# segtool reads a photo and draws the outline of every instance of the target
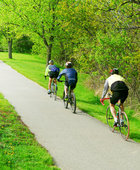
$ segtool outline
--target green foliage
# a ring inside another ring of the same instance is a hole
[[[15,40],[13,46],[13,52],[26,53],[31,53],[32,49],[33,43],[28,36],[23,36],[20,38]]]
[[[35,0],[37,1],[29,0],[4,0],[1,2],[0,23],[0,28],[2,33],[7,37],[12,39],[22,35],[28,35],[34,43],[33,50],[36,54],[39,54],[48,58],[47,62],[51,57],[62,65],[65,61],[70,60],[75,63],[75,66],[81,71],[90,74],[92,77],[96,75],[96,85],[100,81],[108,76],[108,71],[113,67],[119,67],[121,74],[125,77],[130,89],[131,97],[136,98],[140,101],[139,96],[139,82],[140,78],[139,53],[139,21],[138,23],[139,3],[137,0],[133,1],[115,0],[105,1],[107,0],[62,0]],[[22,52],[22,48],[20,47]]]

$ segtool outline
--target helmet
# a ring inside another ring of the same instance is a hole
[[[110,74],[119,74],[118,68],[112,68],[114,69],[110,70]]]
[[[66,65],[65,63],[66,68],[71,68],[72,67],[72,63],[70,62],[66,62]]]
[[[53,60],[49,60],[49,64],[53,64],[55,62]]]

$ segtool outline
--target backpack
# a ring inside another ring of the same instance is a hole
[[[51,71],[55,72],[59,72],[61,70],[55,66],[56,67],[51,68]]]

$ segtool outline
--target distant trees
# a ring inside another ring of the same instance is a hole
[[[30,37],[30,39],[33,43],[33,51],[39,53],[43,52],[46,56],[46,65],[51,58],[57,60],[60,64],[67,60],[73,60],[77,69],[78,69],[91,75],[96,81],[104,79],[108,76],[108,70],[114,67],[119,67],[121,72],[128,82],[129,86],[131,90],[132,96],[137,97],[140,102],[139,95],[140,89],[139,85],[140,79],[140,73],[139,40],[139,31],[140,27],[138,22],[139,12],[139,7],[140,3],[139,0],[123,1],[125,0],[112,0],[108,1],[104,0],[27,0],[0,0],[0,23],[1,33],[6,31],[7,39],[7,40],[20,39],[24,40],[25,36]]]
[[[41,42],[42,40],[46,48],[47,52],[47,64],[50,59],[51,59],[53,43],[54,43],[55,33],[57,26],[58,25],[55,25],[56,18],[55,11],[57,6],[58,0],[35,0],[37,1],[29,0],[12,0],[14,1],[8,0],[3,0],[2,2],[4,10],[5,12],[6,10],[10,13],[8,13],[11,17],[11,21],[7,24],[12,24],[17,26],[21,31],[21,27],[22,29],[23,34],[30,34],[34,41],[38,40],[39,37]]]
[[[60,7],[60,14],[65,14],[61,16],[62,28],[66,33],[70,35],[71,39],[70,43],[73,48],[72,55],[71,57],[76,59],[77,67],[87,73],[94,77],[93,82],[97,81],[101,79],[105,79],[108,75],[109,70],[114,67],[118,67],[121,74],[125,77],[130,88],[130,96],[136,96],[140,102],[138,95],[140,91],[140,85],[139,87],[140,79],[140,69],[139,46],[139,38],[138,33],[140,28],[138,23],[139,9],[140,1],[127,1],[119,0],[117,1],[113,0],[109,1],[101,0],[103,1],[91,0],[85,0],[69,1],[65,0],[59,3]]]

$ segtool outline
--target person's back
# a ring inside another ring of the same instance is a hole
[[[67,67],[63,70],[61,72],[57,78],[58,82],[63,74],[65,77],[65,92],[67,98],[67,96],[68,87],[69,87],[70,85],[72,92],[76,86],[77,80],[78,80],[77,77],[77,71],[73,68],[72,67],[72,63],[70,62],[66,62],[65,66]]]
[[[126,84],[125,85],[125,81],[123,77],[119,75],[119,72],[117,68],[115,68],[110,71],[110,72],[112,75],[108,78],[106,80],[104,85],[104,89],[100,101],[103,101],[103,99],[107,93],[108,90],[110,89],[112,93],[112,96],[110,98],[110,109],[112,114],[114,118],[114,126],[117,126],[117,119],[116,114],[115,105],[120,99],[120,105],[122,113],[124,111],[124,107],[123,104],[126,99],[128,95],[128,90],[129,90]]]
[[[125,83],[125,79],[121,76],[117,74],[115,74],[111,75],[107,80],[109,85],[110,90],[113,91],[119,91],[128,90],[128,88]]]
[[[77,82],[77,73],[75,69],[73,68],[65,68],[60,74],[58,78],[62,76],[63,75],[64,75],[67,81],[74,80]]]

